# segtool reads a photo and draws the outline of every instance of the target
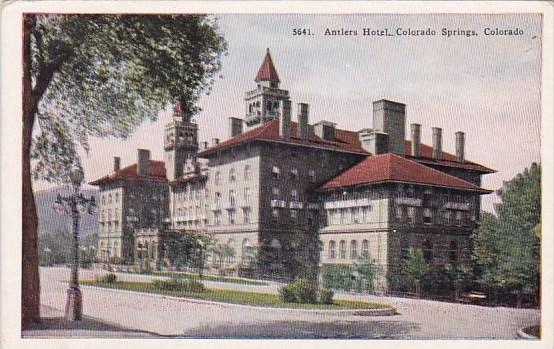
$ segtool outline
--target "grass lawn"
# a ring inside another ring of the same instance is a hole
[[[141,292],[199,299],[213,301],[256,306],[283,308],[318,309],[338,310],[355,309],[373,309],[388,308],[388,305],[379,303],[341,300],[335,300],[333,304],[310,304],[288,303],[281,301],[278,295],[273,294],[257,293],[241,291],[217,289],[206,289],[206,291],[199,293],[184,291],[173,291],[161,290],[154,287],[152,283],[138,282],[121,282],[109,283],[94,281],[82,281],[80,284],[100,287],[127,290]]]
[[[192,276],[198,280],[215,281],[219,282],[234,283],[248,285],[265,286],[270,284],[268,282],[238,278],[221,276],[211,275],[203,275],[201,279],[197,274],[185,272],[165,271],[153,271],[149,273],[143,273],[126,271],[125,273],[128,273],[144,275],[151,275],[169,277],[173,277],[177,276],[188,277]]]

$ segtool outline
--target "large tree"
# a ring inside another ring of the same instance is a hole
[[[486,286],[517,294],[518,305],[520,305],[522,293],[538,295],[540,274],[540,233],[541,211],[541,167],[535,163],[511,180],[504,183],[502,188],[497,192],[502,202],[496,205],[496,215],[484,214],[482,224],[475,237],[475,255],[481,270],[479,281]]]
[[[25,14],[23,20],[23,145],[22,149],[23,215],[22,320],[39,321],[40,290],[37,243],[37,216],[32,187],[32,178],[64,183],[67,179],[67,170],[80,165],[77,150],[80,147],[89,152],[88,137],[126,137],[146,119],[155,119],[160,110],[179,100],[183,109],[192,114],[198,111],[196,104],[203,91],[208,91],[221,65],[220,59],[226,48],[225,40],[219,33],[214,19],[204,15],[63,15]]]

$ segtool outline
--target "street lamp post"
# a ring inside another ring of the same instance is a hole
[[[204,260],[204,244],[202,240],[198,238],[197,242],[200,247],[200,252],[199,271],[199,277],[201,280],[203,276]]]
[[[73,256],[70,284],[67,293],[67,300],[65,310],[65,317],[67,320],[78,321],[82,319],[82,295],[79,287],[78,278],[79,256],[79,225],[81,214],[86,211],[90,214],[94,214],[96,209],[96,205],[94,197],[86,198],[79,192],[80,186],[84,178],[84,172],[80,169],[76,169],[71,172],[69,176],[73,187],[73,193],[67,196],[58,195],[53,209],[58,213],[71,215],[72,220],[73,246],[72,252]]]

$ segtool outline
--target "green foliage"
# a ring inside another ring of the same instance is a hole
[[[97,282],[104,283],[115,283],[117,280],[117,275],[111,272],[106,274],[101,277],[97,277],[96,280]]]
[[[403,269],[404,273],[408,278],[414,287],[417,294],[419,294],[421,291],[420,287],[426,276],[430,274],[431,269],[425,260],[423,252],[419,249],[410,249],[409,253],[403,265]]]
[[[56,232],[54,233],[48,233],[39,235],[38,242],[40,266],[48,266],[56,264],[66,264],[72,262],[73,235],[68,232]],[[81,266],[85,267],[91,264],[95,259],[97,243],[97,234],[91,234],[80,240],[80,262]]]
[[[374,292],[375,290],[376,279],[381,272],[381,268],[369,256],[359,260],[352,265],[326,265],[322,272],[322,286],[325,288],[346,290],[347,291],[355,290],[357,292]]]
[[[334,293],[332,290],[324,288],[325,289],[321,289],[319,297],[319,302],[322,304],[333,304],[333,301]]]
[[[166,254],[171,264],[179,269],[184,267],[199,268],[199,269],[204,267],[207,256],[206,251],[210,248],[213,243],[213,237],[197,232],[188,232],[180,235],[178,239],[171,240],[167,244]]]
[[[174,278],[167,280],[154,280],[152,284],[156,288],[161,290],[172,291],[182,291],[198,293],[204,292],[206,289],[204,285],[196,279],[192,278],[187,279],[174,277]]]
[[[486,287],[503,289],[511,292],[537,294],[539,287],[540,263],[540,235],[541,209],[541,166],[534,163],[510,181],[504,183],[502,188],[497,192],[502,202],[496,205],[496,215],[484,212],[482,223],[475,237],[475,248],[474,253],[481,272],[477,280]]]
[[[357,279],[358,279],[356,284],[357,290],[361,292],[365,290],[370,293],[375,291],[375,285],[378,275],[383,271],[369,256],[361,259],[354,264],[354,269],[357,274]]]
[[[317,303],[317,299],[318,291],[317,285],[307,280],[299,279],[293,283],[282,287],[278,290],[281,298],[284,302],[313,304]]]
[[[31,24],[31,53],[29,65],[33,83],[33,100],[24,103],[37,103],[36,114],[40,129],[35,138],[31,156],[35,160],[34,177],[54,181],[64,177],[65,171],[78,161],[77,143],[89,152],[88,136],[101,137],[111,136],[126,137],[146,119],[155,119],[160,110],[181,98],[184,109],[194,115],[198,110],[196,104],[203,90],[208,92],[221,66],[221,56],[226,50],[226,43],[218,31],[217,24],[213,18],[202,15],[59,15],[40,14],[25,16]]]
[[[347,290],[348,291],[352,289],[352,269],[350,266],[342,265],[329,265],[324,268],[322,275],[322,284],[324,288],[337,289]]]

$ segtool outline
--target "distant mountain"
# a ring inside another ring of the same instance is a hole
[[[55,212],[53,208],[58,192],[62,195],[67,195],[72,192],[72,188],[68,186],[58,186],[53,188],[35,192],[35,201],[37,206],[38,222],[38,234],[62,232],[71,232],[72,227],[71,216],[64,214],[60,215]],[[81,215],[80,226],[80,235],[85,236],[98,232],[98,213],[92,215],[85,213]],[[98,205],[98,190],[86,188],[81,190],[82,194],[86,197],[94,196]]]

